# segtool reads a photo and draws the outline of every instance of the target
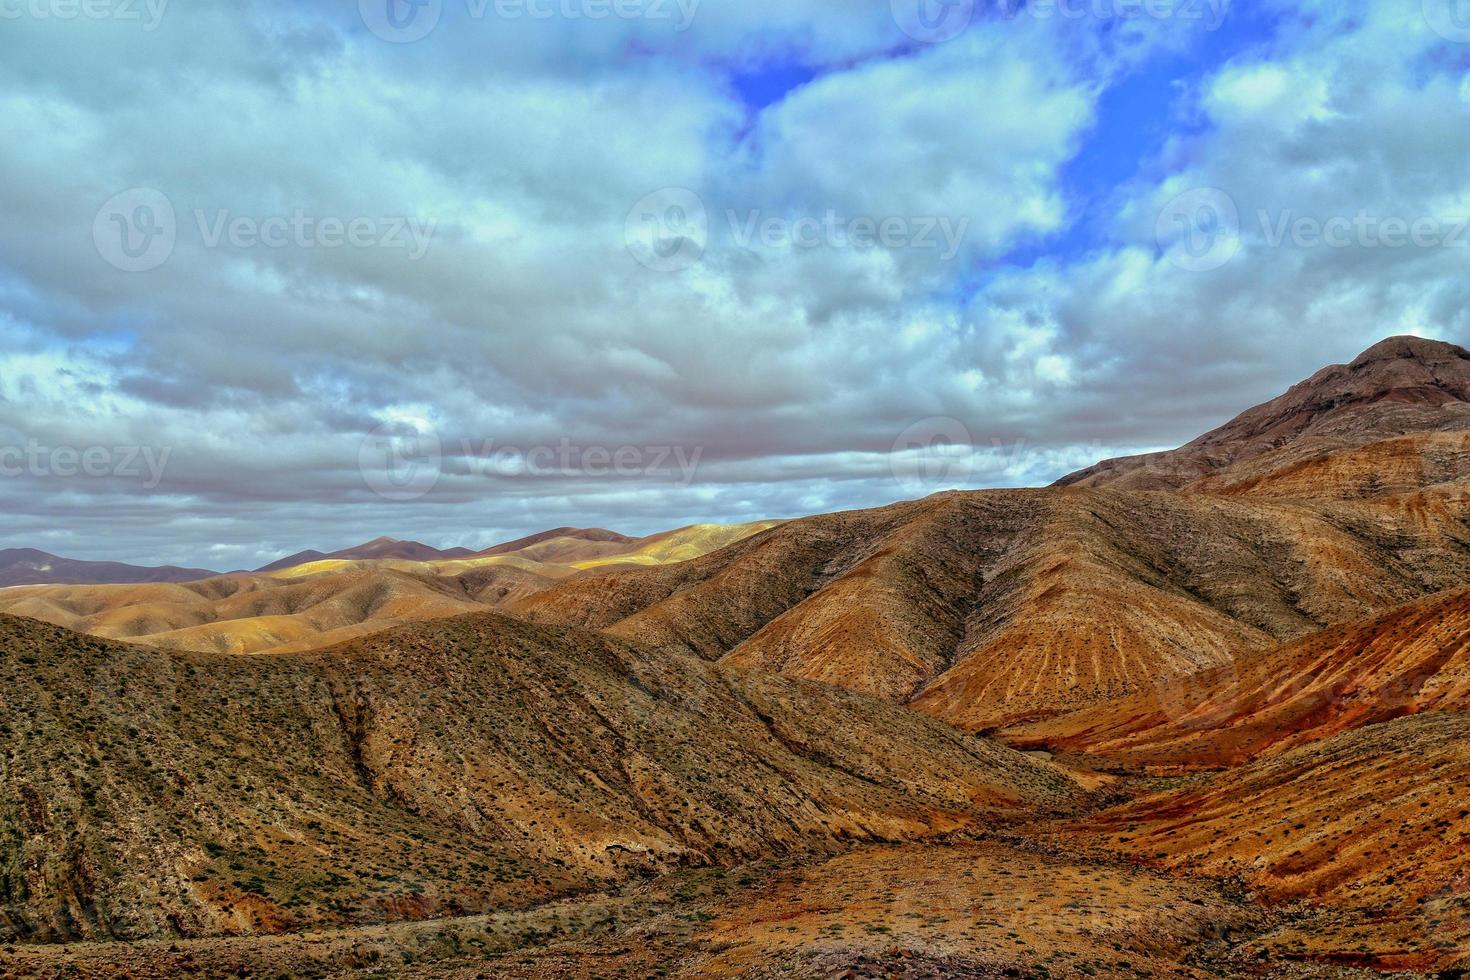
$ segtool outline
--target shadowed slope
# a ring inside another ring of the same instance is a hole
[[[167,582],[185,582],[212,577],[219,573],[206,570],[171,566],[144,567],[115,562],[85,561],[68,559],[33,549],[0,549],[0,588],[23,585]]]
[[[269,932],[316,923],[392,920],[514,907],[636,873],[686,863],[723,862],[862,839],[899,840],[956,828],[992,813],[1067,806],[1079,790],[1060,770],[883,702],[846,691],[644,652],[596,633],[535,627],[490,614],[408,626],[321,652],[248,658],[179,653],[122,645],[17,618],[0,618],[0,729],[6,737],[0,786],[0,928],[12,935],[48,938]]]

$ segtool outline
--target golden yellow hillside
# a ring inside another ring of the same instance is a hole
[[[524,547],[491,549],[470,557],[434,560],[325,558],[267,572],[234,574],[183,583],[149,583],[114,585],[35,585],[0,589],[0,612],[24,616],[94,635],[175,650],[240,654],[299,652],[366,635],[401,624],[483,611],[525,598],[589,568],[621,564],[642,565],[668,564],[695,558],[780,523],[767,521],[740,525],[698,525],[637,539],[608,534],[615,540],[593,540],[570,534],[534,535]]]

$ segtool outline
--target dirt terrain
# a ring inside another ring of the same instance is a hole
[[[732,869],[679,872],[654,884],[558,903],[536,911],[422,924],[321,931],[302,937],[265,937],[222,944],[217,941],[78,944],[43,952],[21,950],[13,961],[19,975],[61,968],[83,977],[164,976],[186,964],[201,975],[226,975],[245,963],[259,974],[351,975],[372,964],[404,976],[566,978],[813,976],[1016,976],[1209,976],[1181,962],[1202,940],[1260,935],[1269,917],[1213,883],[1181,880],[1121,862],[1081,861],[999,841],[952,841],[921,845],[870,845],[815,863],[771,862]]]
[[[1304,899],[1356,913],[1325,928],[1295,930],[1289,937],[1295,955],[1392,969],[1448,970],[1470,966],[1470,716],[1460,712],[1437,712],[1356,729],[1257,761],[1194,786],[1147,797],[1071,825],[1070,831],[1085,839],[1102,836],[1109,850],[1173,872],[1240,879],[1272,903]]]

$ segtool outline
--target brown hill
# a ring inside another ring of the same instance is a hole
[[[1345,451],[1382,443],[1403,435],[1470,431],[1470,352],[1453,344],[1411,337],[1393,337],[1374,346],[1347,365],[1330,366],[1275,399],[1250,410],[1179,449],[1170,452],[1108,460],[1063,478],[1057,486],[1252,492],[1265,495],[1318,496],[1365,496],[1400,491],[1470,477],[1470,460],[1463,439],[1421,439],[1392,442],[1357,455],[1340,456]],[[1373,481],[1375,463],[1389,466],[1380,486]]]
[[[0,588],[22,585],[43,584],[91,584],[114,583],[182,582],[212,577],[218,573],[202,569],[184,568],[173,566],[145,567],[116,562],[86,561],[68,559],[33,549],[2,549],[0,553]]]
[[[1085,838],[1099,835],[1111,848],[1172,872],[1242,878],[1269,901],[1306,900],[1353,912],[1350,917],[1320,919],[1289,926],[1266,942],[1265,955],[1296,959],[1312,957],[1389,969],[1452,969],[1470,966],[1470,798],[1470,714],[1430,713],[1359,729],[1262,759],[1197,786],[1150,796],[1072,825],[1073,832]]]
[[[507,607],[535,621],[589,626],[657,647],[828,682],[899,700],[965,728],[984,729],[1060,714],[1231,662],[1237,654],[1373,615],[1403,602],[1470,582],[1470,543],[1464,534],[1465,494],[1440,492],[1359,502],[1304,502],[1106,490],[1042,490],[953,493],[884,508],[792,521],[692,562],[573,578]]]
[[[1013,745],[1044,745],[1105,756],[1116,763],[1174,771],[1228,767],[1367,725],[1428,711],[1470,709],[1470,591],[1454,590],[1394,609],[1371,620],[1328,629],[1281,648],[1246,653],[1224,667],[1162,685],[1128,699],[1007,731],[1005,739]]]
[[[720,863],[865,839],[903,840],[964,826],[997,814],[1070,805],[1079,789],[1061,770],[888,704],[834,688],[655,654],[592,632],[539,628],[487,613],[411,626],[310,654],[243,658],[132,647],[13,617],[0,617],[0,722],[5,754],[0,781],[0,934],[37,939],[270,932],[320,923],[395,920],[503,909],[681,864]]]

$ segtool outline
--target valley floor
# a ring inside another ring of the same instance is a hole
[[[175,976],[505,978],[790,977],[1168,977],[1365,978],[1381,974],[1300,957],[1303,937],[1342,932],[1342,914],[1299,906],[1267,908],[1238,888],[1203,878],[1172,876],[1089,849],[1068,851],[1041,824],[978,837],[893,845],[864,845],[820,861],[768,861],[732,869],[688,869],[616,891],[566,900],[523,912],[243,938],[5,947],[0,953],[0,977],[162,978]]]

